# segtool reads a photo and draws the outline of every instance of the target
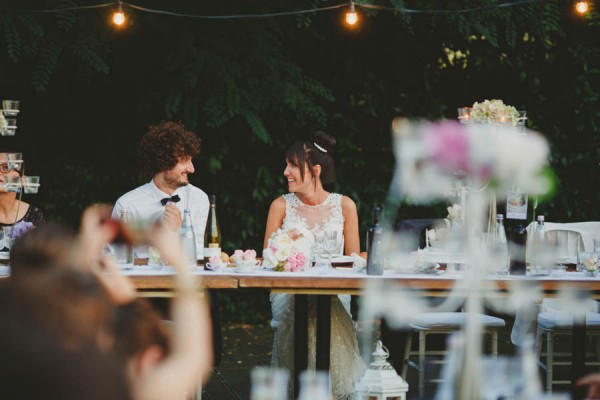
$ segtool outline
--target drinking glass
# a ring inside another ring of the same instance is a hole
[[[517,120],[516,126],[524,127],[527,119],[526,115],[527,113],[527,111],[519,111],[518,110],[519,116]]]
[[[331,260],[334,255],[339,255],[339,251],[338,232],[336,231],[325,231],[324,234],[323,248],[323,252],[321,256],[325,255],[327,258],[327,269],[331,269],[332,265]]]
[[[17,100],[3,100],[2,103],[2,111],[5,116],[16,116],[19,110],[19,101]]]
[[[300,382],[300,387],[298,400],[308,400],[327,399],[331,398],[329,376],[327,372],[321,371],[306,370],[301,373],[299,378]]]
[[[316,231],[313,236],[314,240],[313,244],[311,248],[311,262],[309,267],[318,267],[321,256],[323,252],[324,232],[322,231]]]
[[[251,372],[251,379],[252,383],[250,399],[253,400],[287,400],[287,390],[289,377],[289,373],[286,369],[281,369],[265,367],[256,367]]]
[[[600,238],[594,238],[593,241],[594,249],[594,253],[599,254],[600,256]]]
[[[592,252],[587,252],[583,251],[578,253],[577,271],[586,271],[585,265],[585,261],[589,259],[591,259],[596,255]]]
[[[4,190],[7,192],[19,192],[21,187],[21,177],[19,176],[5,176],[4,179]]]
[[[24,193],[30,193],[28,194],[38,193],[39,188],[40,186],[40,182],[39,184],[40,177],[38,176],[23,176],[23,183]]]
[[[22,153],[8,153],[7,156],[7,160],[8,168],[11,169],[20,170],[23,162],[22,155]]]

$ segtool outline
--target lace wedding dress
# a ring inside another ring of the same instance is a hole
[[[339,295],[331,301],[331,335],[330,358],[330,373],[333,396],[336,400],[351,399],[353,391],[353,381],[359,378],[363,368],[363,364],[358,352],[358,347],[353,323],[350,312],[350,295]],[[336,231],[340,242],[338,247],[342,253],[343,245],[343,231],[344,219],[341,207],[342,195],[331,193],[324,202],[315,206],[310,206],[303,204],[294,193],[284,195],[286,203],[286,210],[282,228],[287,229],[299,226],[304,228],[317,236],[319,231]],[[294,357],[292,344],[294,336],[294,294],[271,294],[272,321],[271,325],[274,330],[274,340],[272,358],[273,366],[287,369],[293,374]],[[308,369],[315,369],[316,357],[316,299],[313,295],[309,298],[308,357]]]

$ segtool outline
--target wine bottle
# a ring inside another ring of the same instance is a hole
[[[210,202],[210,207],[204,237],[204,265],[206,265],[211,256],[221,256],[221,235],[216,212],[216,196],[212,194],[209,198]]]
[[[511,231],[509,248],[510,252],[510,260],[509,273],[512,275],[526,275],[526,256],[527,234],[527,229],[521,222]]]
[[[373,224],[368,228],[366,236],[366,248],[367,254],[370,254],[374,235],[376,231],[381,231],[380,222],[381,212],[381,208],[377,207],[373,207]]]
[[[197,259],[196,244],[195,235],[192,224],[191,219],[191,214],[189,209],[184,209],[184,215],[181,229],[180,230],[180,235],[184,252],[186,259],[190,266],[197,266]]]
[[[383,231],[380,224],[381,208],[375,207],[373,210],[373,225],[367,230],[367,275],[383,275],[384,263],[382,255],[381,240]]]

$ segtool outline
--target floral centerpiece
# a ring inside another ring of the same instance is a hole
[[[492,100],[486,100],[480,103],[476,102],[472,105],[471,118],[472,120],[478,122],[507,123],[514,125],[517,125],[520,116],[515,107],[504,104],[503,100],[494,99]]]
[[[296,228],[290,229],[279,229],[270,236],[267,247],[263,250],[263,255],[265,262],[272,266],[275,271],[298,272],[304,271],[307,267],[310,259],[310,252],[313,241],[312,235],[308,232],[302,229]]]
[[[583,265],[587,273],[592,276],[595,276],[598,270],[598,261],[596,256],[591,256],[583,260]]]

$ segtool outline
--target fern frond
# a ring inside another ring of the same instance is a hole
[[[57,41],[45,40],[40,52],[39,57],[33,71],[32,84],[37,91],[43,91],[48,84],[58,61],[60,55],[64,49]]]
[[[11,60],[16,63],[19,59],[21,52],[21,44],[22,44],[20,36],[10,16],[3,16],[2,20],[0,24],[4,26],[4,34],[6,42],[7,48],[8,53]]]
[[[70,50],[83,61],[87,62],[86,63],[97,71],[106,74],[110,72],[110,68],[103,58],[99,55],[91,48],[89,44],[81,41],[75,41],[69,46],[69,50]]]

